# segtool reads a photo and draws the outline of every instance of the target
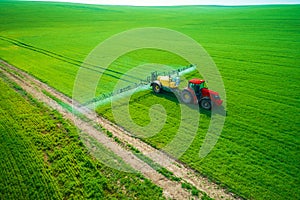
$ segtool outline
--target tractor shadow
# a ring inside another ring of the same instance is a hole
[[[199,114],[203,114],[209,117],[211,117],[212,113],[212,111],[210,110],[203,109],[198,103],[197,105],[191,104],[184,104],[181,100],[181,98],[177,95],[171,92],[162,91],[158,94],[154,94],[154,91],[153,94],[160,98],[166,99],[170,101],[172,101],[178,105],[181,104],[183,104],[187,106],[192,109],[197,110],[198,110]],[[215,106],[212,108],[213,110],[214,115],[215,114],[223,116],[227,116],[227,113],[223,106]]]

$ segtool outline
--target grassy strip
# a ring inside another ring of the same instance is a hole
[[[49,97],[55,101],[65,109],[70,112],[72,113],[73,111],[73,107],[57,98],[58,97],[53,96],[52,94],[45,90],[42,90],[42,91],[45,95]]]
[[[200,193],[201,195],[201,200],[213,200],[213,198],[211,198],[204,192],[197,189],[197,188],[186,182],[182,182],[182,188],[186,189],[191,192],[192,195],[195,196],[199,196]]]
[[[83,121],[88,122],[90,121],[86,116],[77,110],[75,109],[67,103],[66,103],[54,96],[52,94],[45,90],[42,90],[42,91],[45,95],[49,97],[53,100],[55,101],[61,106],[68,111],[72,113],[76,116],[83,120]]]
[[[108,137],[113,138],[115,142],[116,142],[126,149],[131,151],[135,155],[143,161],[145,162],[151,167],[164,176],[168,179],[174,181],[178,181],[182,180],[174,175],[174,174],[153,161],[149,158],[143,154],[136,148],[132,145],[124,141],[122,141],[117,137],[115,136],[109,131],[97,124],[93,126],[100,131],[104,132]]]
[[[181,178],[177,177],[171,172],[165,168],[156,163],[146,156],[141,153],[138,153],[134,152],[135,155],[139,158],[145,162],[159,173],[166,177],[168,179],[172,181],[176,181],[177,182],[181,181]]]

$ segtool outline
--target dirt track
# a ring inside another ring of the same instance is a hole
[[[92,124],[77,117],[63,108],[55,101],[50,98],[43,93],[42,90],[46,91],[68,105],[73,106],[76,110],[80,110],[89,120],[99,124],[110,132],[120,140],[133,146],[146,156],[156,163],[174,173],[175,176],[180,178],[184,181],[189,183],[207,194],[212,198],[217,199],[236,199],[233,194],[227,192],[216,184],[209,181],[191,169],[188,168],[176,160],[138,139],[131,136],[131,134],[109,121],[99,116],[94,112],[81,107],[77,102],[75,102],[70,98],[50,87],[24,72],[16,68],[1,60],[0,61],[1,66],[0,70],[9,78],[20,86],[35,98],[61,113],[66,119],[72,120],[79,129],[93,137],[98,141],[116,154],[132,167],[141,173],[163,189],[164,196],[168,198],[177,199],[190,199],[191,197],[196,198],[186,190],[181,187],[181,182],[172,181],[166,178],[146,163],[137,157],[130,151],[121,147],[119,144],[105,134],[94,128]]]

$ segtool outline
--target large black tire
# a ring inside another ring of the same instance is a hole
[[[152,86],[152,88],[155,94],[156,92],[157,94],[161,92],[161,87],[156,83],[155,82]]]
[[[192,103],[193,97],[191,93],[189,91],[185,90],[181,93],[181,98],[184,103],[187,104],[188,104]]]
[[[200,102],[201,107],[206,110],[211,110],[211,100],[209,99],[202,99]]]

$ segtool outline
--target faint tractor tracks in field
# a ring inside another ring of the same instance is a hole
[[[0,61],[1,71],[13,81],[20,85],[25,90],[38,100],[44,102],[52,108],[57,110],[66,118],[74,121],[76,125],[79,129],[93,137],[124,160],[128,164],[148,178],[163,189],[165,197],[175,199],[189,199],[193,197],[190,192],[181,187],[181,182],[185,182],[208,194],[211,198],[218,199],[240,199],[233,194],[227,192],[215,183],[210,182],[207,178],[203,177],[198,173],[160,151],[143,142],[139,139],[134,137],[127,131],[100,116],[95,115],[94,111],[85,109],[68,97],[38,80],[30,75],[16,68],[1,60]],[[80,111],[90,120],[101,125],[104,128],[109,131],[120,140],[131,145],[140,151],[143,155],[148,157],[155,163],[165,168],[171,172],[182,181],[177,182],[169,179],[160,174],[148,164],[140,159],[130,151],[123,148],[111,138],[107,137],[106,135],[95,128],[88,122],[82,120],[63,108],[55,101],[43,93],[43,89],[61,101],[71,106],[73,105],[75,109]]]
[[[121,80],[132,83],[135,83],[131,81],[126,79],[123,79],[120,77],[125,75],[121,72],[99,66],[96,66],[89,63],[83,63],[82,61],[72,58],[63,55],[50,51],[37,47],[27,44],[18,40],[2,36],[0,36],[0,40],[2,40],[22,48],[36,52],[44,55],[73,65],[77,67],[81,67],[101,74],[105,72],[105,75],[109,76],[118,80]],[[127,76],[131,79],[135,79],[139,81],[141,80],[133,76],[128,75],[124,74]]]

